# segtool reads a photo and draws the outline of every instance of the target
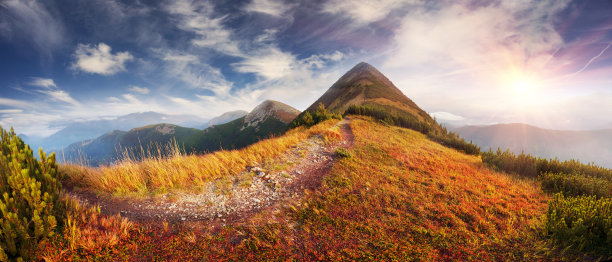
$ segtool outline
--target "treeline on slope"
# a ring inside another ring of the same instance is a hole
[[[47,156],[40,148],[39,153],[40,161],[33,156],[33,151],[16,135],[12,129],[8,132],[0,127],[1,138],[0,147],[0,192],[1,196],[0,201],[0,261],[14,260],[18,261],[35,259],[35,252],[39,244],[53,236],[58,223],[62,221],[65,213],[63,204],[59,199],[59,192],[61,186],[54,152]]]
[[[354,105],[349,106],[343,115],[345,116],[350,114],[368,116],[372,117],[384,123],[411,129],[422,133],[428,136],[432,140],[449,147],[462,151],[467,154],[476,155],[480,154],[480,147],[470,142],[469,143],[462,138],[456,133],[449,131],[435,122],[429,123],[418,120],[415,116],[408,114],[403,114],[393,113],[393,110],[380,105],[369,104],[360,106]]]
[[[545,159],[522,153],[517,155],[508,150],[504,151],[499,150],[494,151],[482,152],[482,161],[497,170],[539,180],[544,190],[556,194],[550,202],[544,223],[544,234],[551,239],[553,243],[573,248],[574,250],[583,251],[599,256],[605,259],[612,259],[612,216],[612,170],[597,166],[593,164],[583,164],[576,160],[562,161],[555,159]]]

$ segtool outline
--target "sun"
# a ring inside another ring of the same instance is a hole
[[[502,73],[501,81],[507,94],[519,97],[523,96],[527,96],[531,93],[537,92],[540,84],[537,78],[534,74],[527,71],[515,69],[512,69]]]
[[[523,75],[521,76],[517,76],[513,79],[512,79],[510,84],[511,88],[513,88],[516,93],[523,95],[527,94],[536,90],[537,84],[535,80],[532,77]]]
[[[513,68],[502,72],[498,75],[500,79],[501,93],[502,96],[518,108],[532,108],[538,104],[538,101],[541,97],[542,87],[543,83],[539,77],[533,72],[520,68]]]

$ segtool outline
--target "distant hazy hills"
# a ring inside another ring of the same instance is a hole
[[[498,125],[480,126],[467,126],[453,129],[458,133],[465,138],[472,141],[486,150],[490,148],[496,150],[499,146],[502,150],[507,148],[516,153],[520,153],[523,149],[526,153],[548,158],[552,158],[557,157],[562,160],[577,159],[583,162],[592,162],[612,169],[612,129],[585,131],[564,131],[544,129],[524,124],[496,124]]]
[[[72,123],[59,131],[48,137],[43,138],[37,137],[25,137],[24,140],[35,148],[42,147],[46,151],[54,151],[65,147],[78,141],[94,138],[114,130],[122,130],[126,131],[138,127],[160,123],[169,123],[183,126],[192,127],[200,126],[208,121],[197,116],[185,115],[169,115],[153,112],[145,112],[143,113],[134,113],[108,120],[100,120],[77,122]]]
[[[78,161],[82,158],[86,158],[88,163],[95,165],[111,162],[120,158],[123,151],[127,150],[133,155],[139,156],[141,148],[145,151],[155,151],[158,145],[164,147],[174,140],[184,150],[188,152],[204,152],[222,149],[228,149],[244,147],[272,135],[277,135],[285,131],[288,123],[301,112],[280,102],[266,100],[246,115],[223,124],[215,124],[204,130],[183,127],[171,124],[157,124],[134,128],[127,132],[119,131],[113,131],[96,138],[75,143],[65,148],[60,156],[70,161]],[[217,119],[214,123],[221,123],[241,114],[238,110]]]
[[[235,110],[237,111],[233,111],[227,112],[219,116],[213,118],[207,122],[207,124],[201,127],[203,129],[216,125],[224,124],[239,118],[246,116],[249,112],[242,110]]]

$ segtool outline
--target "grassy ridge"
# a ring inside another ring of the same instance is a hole
[[[426,139],[425,135],[407,129],[377,124],[365,118],[357,118],[351,125],[356,141],[353,149],[337,154],[342,156],[317,191],[306,191],[305,196],[293,205],[282,209],[277,213],[256,213],[246,223],[213,230],[194,231],[186,228],[168,229],[167,224],[154,227],[139,224],[125,236],[120,233],[121,223],[116,220],[109,221],[109,228],[117,234],[117,243],[111,246],[101,243],[96,247],[69,249],[64,246],[50,246],[45,254],[55,259],[77,260],[92,256],[100,260],[136,257],[143,260],[238,260],[242,261],[329,260],[396,260],[400,261],[419,260],[431,261],[436,260],[510,260],[514,261],[538,259],[534,228],[544,211],[548,197],[532,184],[481,168],[480,158],[462,154]],[[299,133],[315,133],[325,131],[334,122],[325,122],[306,130],[298,128]],[[93,236],[100,231],[90,227]],[[297,131],[291,131],[287,136],[295,136]]]
[[[480,154],[480,148],[476,145],[466,141],[457,134],[453,132],[450,132],[432,119],[428,121],[420,120],[412,114],[397,108],[393,106],[374,103],[367,103],[361,106],[353,105],[349,106],[343,115],[360,115],[372,117],[386,124],[399,126],[417,131],[427,135],[429,139],[444,145],[461,151],[467,154],[476,155]]]
[[[176,146],[172,157],[154,157],[139,161],[128,158],[117,164],[110,166],[103,166],[96,168],[89,168],[77,165],[63,165],[63,172],[67,174],[70,182],[78,186],[115,194],[146,194],[162,192],[175,188],[190,189],[195,189],[216,178],[238,174],[245,169],[247,165],[257,162],[261,163],[275,157],[309,137],[321,133],[325,134],[338,121],[329,121],[310,129],[299,128],[291,131],[283,136],[269,139],[239,150],[223,150],[204,155],[184,155]]]

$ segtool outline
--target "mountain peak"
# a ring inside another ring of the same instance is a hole
[[[373,66],[364,62],[360,62],[346,73],[335,83],[316,101],[306,110],[309,111],[315,110],[321,102],[330,112],[343,113],[350,105],[376,105],[383,108],[390,113],[398,115],[398,111],[412,116],[421,121],[428,122],[433,122],[433,119],[400,91],[389,79]]]
[[[360,62],[341,77],[333,86],[339,86],[343,84],[355,82],[356,83],[360,83],[367,84],[376,81],[382,82],[385,85],[387,85],[397,89],[389,79],[385,76],[377,69],[373,66],[365,62]]]
[[[292,121],[300,112],[300,111],[292,107],[281,102],[276,101],[272,100],[266,100],[260,104],[253,109],[250,113],[246,115],[245,120],[246,127],[251,126],[255,126],[271,117],[274,117],[282,122],[286,124]]]

